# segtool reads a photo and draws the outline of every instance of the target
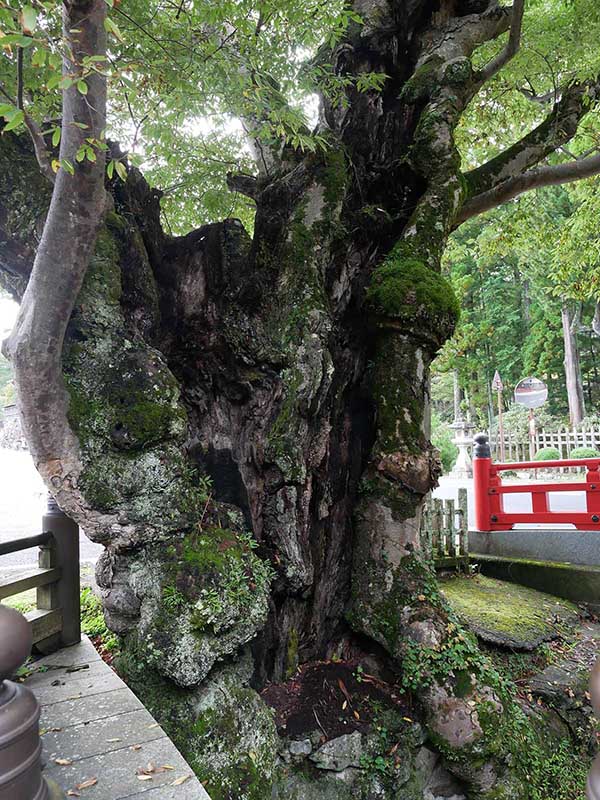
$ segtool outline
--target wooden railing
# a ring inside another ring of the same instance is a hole
[[[422,510],[420,532],[421,545],[422,549],[434,562],[436,568],[456,568],[468,564],[468,497],[466,488],[458,489],[458,503],[450,499],[445,500],[428,497]]]
[[[36,589],[36,608],[25,615],[31,626],[34,645],[44,653],[79,642],[81,637],[80,616],[79,530],[77,525],[60,510],[53,499],[49,497],[47,513],[42,517],[42,534],[0,543],[0,568],[2,556],[38,547],[38,568],[25,569],[14,576],[0,581],[0,601],[32,589]]]
[[[517,524],[573,524],[578,530],[600,530],[600,458],[535,462],[496,463],[492,461],[488,438],[484,433],[475,437],[473,466],[474,480],[475,527],[477,531],[511,530]],[[567,482],[523,483],[508,485],[503,484],[501,473],[521,470],[534,471],[542,463],[545,470],[576,467],[585,468],[586,474],[582,482]],[[585,499],[585,511],[573,510],[554,511],[550,510],[550,495],[558,492],[581,493]],[[504,506],[504,497],[510,494],[526,494],[531,496],[532,511],[528,512],[507,512]]]

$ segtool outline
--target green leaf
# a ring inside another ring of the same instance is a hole
[[[85,159],[86,153],[85,147],[81,146],[78,150],[76,154],[75,158],[78,163],[80,163]]]
[[[24,113],[22,110],[18,110],[12,117],[4,128],[4,132],[12,130],[22,123],[24,119]]]
[[[8,114],[17,110],[15,106],[11,104],[6,103],[2,103],[1,105],[0,103],[0,116],[4,117]]]
[[[107,168],[107,174],[109,179],[112,179],[114,172],[114,168],[115,164],[114,160],[112,160],[108,163]]]
[[[84,81],[86,80],[79,80],[77,83],[77,88],[79,92],[83,95],[87,95],[88,91],[88,87],[86,82]]]
[[[124,42],[123,36],[120,30],[114,21],[107,16],[104,21],[104,28],[108,33],[112,33],[120,42]]]
[[[27,5],[22,8],[20,15],[20,22],[22,29],[25,33],[32,34],[37,26],[37,11],[31,6]]]
[[[125,165],[119,161],[115,161],[115,168],[120,178],[124,181],[127,179],[127,171]]]
[[[34,41],[30,36],[26,36],[18,34],[7,34],[0,39],[1,43],[3,47],[7,45],[15,44],[21,47],[25,48],[29,47],[33,45]]]
[[[37,67],[45,66],[46,58],[47,54],[45,50],[41,48],[36,48],[32,55],[31,60],[32,66]]]
[[[60,166],[68,173],[72,175],[74,175],[74,167],[72,163],[68,160],[63,158],[60,162]]]
[[[52,137],[52,144],[55,148],[60,143],[61,135],[61,129],[60,127],[56,127],[53,132]]]
[[[86,154],[87,160],[93,163],[95,163],[97,159],[96,155],[93,149],[91,148],[87,148],[86,150]]]

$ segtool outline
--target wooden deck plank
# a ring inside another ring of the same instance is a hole
[[[82,790],[82,796],[95,800],[211,800],[175,746],[133,693],[101,658],[86,638],[79,645],[56,652],[31,664],[32,674],[24,681],[34,691],[42,707],[41,726],[45,772],[66,791],[91,778],[97,778],[97,783]],[[140,780],[137,774],[150,764],[157,768],[148,780]],[[174,780],[187,776],[187,781],[177,786],[173,785]],[[159,767],[167,765],[175,768],[160,772]],[[56,764],[57,759],[65,760],[66,764]]]
[[[104,673],[105,669],[104,661],[100,660],[87,664],[68,667],[58,666],[43,666],[37,669],[35,664],[30,665],[33,671],[27,676],[27,685],[37,693],[39,687],[49,684],[56,680],[64,680],[68,678],[81,679],[88,676],[93,676]]]
[[[140,751],[132,751],[129,747],[76,761],[69,765],[61,766],[51,763],[46,767],[45,774],[52,778],[65,790],[74,789],[79,784],[97,777],[97,783],[85,789],[85,800],[120,800],[133,794],[146,793],[152,788],[161,787],[178,788],[172,786],[173,781],[186,775],[193,775],[191,769],[167,737],[163,736],[159,739],[146,743]],[[157,769],[164,765],[171,766],[175,769],[162,772],[155,771],[149,780],[139,780],[138,772],[146,768],[150,763]],[[191,777],[186,783],[196,782],[198,791],[198,799],[207,796],[202,794],[203,789],[195,777]],[[68,753],[63,756],[68,759]]]
[[[52,682],[36,686],[34,691],[40,703],[45,707],[68,700],[73,700],[92,697],[123,688],[123,683],[116,673],[109,671],[94,672],[91,676],[87,676],[77,679],[73,677],[67,679],[56,677]]]
[[[139,709],[143,707],[141,703],[130,690],[125,688],[115,690],[87,698],[66,701],[42,707],[40,727],[45,730],[55,727],[63,728],[74,725],[93,722],[116,714]]]
[[[66,667],[71,667],[102,660],[100,656],[87,637],[83,637],[81,642],[75,645],[60,650],[42,658],[36,662],[32,666],[37,668],[42,666],[55,667],[59,666]]]
[[[176,787],[172,786],[165,786],[158,788],[150,789],[145,792],[127,796],[124,800],[208,800],[208,796],[200,784],[200,794],[197,783],[190,780],[181,785]]]
[[[56,731],[49,731],[42,736],[43,746],[45,760],[50,764],[57,758],[61,758],[65,752],[69,753],[68,758],[74,761],[129,747],[143,746],[147,742],[162,738],[166,735],[147,710],[144,708],[137,710],[111,716],[96,721],[93,725],[85,724],[72,726]]]

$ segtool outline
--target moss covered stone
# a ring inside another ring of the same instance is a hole
[[[251,659],[245,664],[227,667],[214,676],[195,696],[196,721],[191,732],[191,741],[186,754],[190,764],[205,786],[212,800],[263,800],[271,797],[272,788],[278,772],[277,752],[280,744],[272,711],[254,690],[245,685],[239,671],[246,668],[246,681],[251,671]]]
[[[542,642],[559,636],[568,624],[576,622],[578,616],[576,607],[570,603],[529,588],[478,575],[473,577],[459,576],[443,582],[441,586],[443,593],[462,622],[483,640],[527,650],[532,650]]]
[[[253,639],[267,619],[269,594],[272,572],[270,566],[254,554],[251,537],[230,529],[209,528],[179,537],[169,545],[148,548],[130,560],[129,583],[141,603],[139,624],[128,635],[127,643],[143,655],[143,659],[161,674],[183,687],[195,686],[205,679],[217,661],[238,651],[240,647]]]

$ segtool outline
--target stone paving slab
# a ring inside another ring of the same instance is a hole
[[[542,643],[558,637],[564,626],[574,626],[578,621],[578,609],[573,604],[530,588],[480,575],[453,577],[440,583],[441,589],[458,616],[479,638],[492,643],[525,650],[533,650]]]
[[[210,800],[208,795],[187,763],[159,725],[132,692],[100,657],[86,637],[81,643],[43,658],[30,665],[33,672],[24,682],[34,691],[42,706],[41,726],[45,773],[64,789],[79,792],[77,796],[96,800]],[[77,786],[93,779],[97,781],[81,790]],[[68,670],[87,665],[89,669]],[[57,759],[67,763],[56,763]],[[161,770],[165,766],[173,768]]]

